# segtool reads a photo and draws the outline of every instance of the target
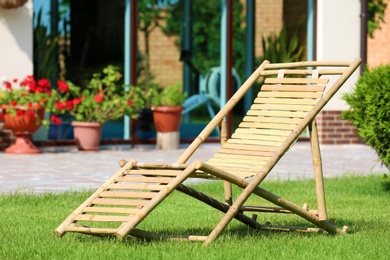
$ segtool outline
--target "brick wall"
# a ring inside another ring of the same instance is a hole
[[[283,24],[283,0],[257,0],[255,8],[255,20],[256,18],[255,25],[255,56],[262,55],[263,51],[261,41],[262,37],[266,37],[273,33],[279,33],[282,28]]]
[[[317,126],[319,135],[319,139],[321,144],[356,144],[361,143],[361,140],[357,133],[356,127],[352,125],[349,121],[340,119],[341,111],[322,111],[316,118],[317,122]]]
[[[385,23],[381,23],[381,29],[374,31],[374,38],[372,39],[368,37],[367,40],[367,63],[370,68],[376,67],[382,64],[390,64],[390,53],[389,49],[390,43],[390,0],[387,0],[387,8],[385,12]]]
[[[182,82],[183,64],[180,60],[180,49],[176,46],[175,41],[177,40],[176,37],[170,37],[165,35],[160,28],[157,28],[151,32],[149,40],[149,53],[150,68],[152,73],[155,77],[155,81],[163,86],[171,83],[175,83]],[[139,31],[138,34],[138,45],[141,52],[144,53],[145,49],[145,40],[143,32]]]

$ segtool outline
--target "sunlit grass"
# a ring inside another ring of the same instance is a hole
[[[346,259],[388,259],[390,255],[388,250],[390,238],[390,193],[382,190],[379,177],[375,176],[366,177],[347,177],[325,180],[327,195],[328,215],[336,220],[336,225],[340,227],[346,225],[350,227],[349,235],[306,234],[294,232],[290,233],[252,230],[237,221],[233,220],[219,238],[212,244],[207,247],[198,242],[158,241],[145,241],[135,238],[130,238],[120,241],[112,237],[99,237],[70,233],[61,238],[55,237],[54,230],[73,210],[87,198],[92,191],[71,192],[60,194],[27,195],[18,193],[0,196],[0,259],[174,259]],[[179,192],[175,192],[140,224],[141,229],[175,235],[207,235],[222,217],[221,213]],[[312,181],[265,182],[263,187],[300,205],[307,202],[315,208],[314,185]],[[260,222],[268,221],[276,225],[312,225],[295,216],[275,214],[257,214]],[[196,188],[205,191],[222,200],[222,182],[196,184]],[[249,201],[253,203],[264,202],[253,195]],[[237,195],[239,189],[233,189]]]

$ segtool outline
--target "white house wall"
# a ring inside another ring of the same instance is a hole
[[[10,79],[16,78],[20,79],[25,77],[27,75],[33,75],[33,10],[32,1],[30,0],[23,6],[16,9],[4,9],[0,8],[0,84],[3,78]]]
[[[360,56],[361,40],[361,30],[360,21],[361,1],[359,0],[317,0],[317,27],[316,52],[317,60],[352,60]],[[327,110],[339,111],[348,109],[347,105],[341,98],[342,93],[349,92],[353,87],[359,75],[359,71],[356,71],[324,109]]]

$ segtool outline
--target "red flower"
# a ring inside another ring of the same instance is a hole
[[[54,115],[52,115],[50,119],[55,125],[60,125],[61,123],[61,119],[57,117]]]
[[[11,106],[16,106],[17,105],[17,101],[14,100],[10,102]]]
[[[65,103],[66,108],[69,110],[73,110],[74,106],[74,104],[72,100],[67,100]]]
[[[59,101],[58,100],[55,104],[56,109],[60,111],[64,110],[65,108],[65,104],[63,102]]]
[[[16,79],[15,77],[13,80],[14,83],[17,83],[18,81],[17,77]]]
[[[31,109],[33,106],[32,102],[29,102],[28,104],[28,108]]]
[[[36,82],[28,82],[27,86],[28,84],[28,90],[31,92],[35,92],[37,88],[37,87],[35,83]]]
[[[30,75],[28,76],[24,79],[23,80],[22,82],[21,80],[20,86],[26,86],[32,84],[35,86],[35,81],[34,76]]]
[[[24,111],[20,109],[17,109],[16,114],[18,116],[23,116],[24,115]]]
[[[12,88],[12,86],[10,82],[8,81],[4,81],[3,84],[7,90],[8,89],[11,90]]]
[[[42,97],[41,99],[40,97],[40,102],[45,103],[46,101],[46,99]]]
[[[131,106],[129,107],[133,106],[133,102],[134,104],[133,100],[128,100],[127,102],[128,106]]]
[[[3,119],[3,114],[4,113],[0,112],[0,119]]]
[[[69,89],[68,84],[64,81],[60,80],[59,79],[57,83],[59,91],[63,93],[67,92]]]
[[[97,94],[94,96],[94,100],[98,103],[102,102],[103,100],[103,95],[99,94]]]
[[[44,89],[49,89],[50,87],[50,81],[49,83],[48,79],[44,78],[43,79],[39,79],[38,82],[38,86],[39,86]]]
[[[27,94],[28,93],[24,92],[22,94],[23,97],[27,96]]]
[[[35,92],[39,93],[43,93],[43,88],[38,86],[38,87],[35,88]]]
[[[74,98],[73,100],[73,104],[76,105],[80,104],[82,100],[79,98]]]

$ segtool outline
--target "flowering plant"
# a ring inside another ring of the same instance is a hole
[[[140,88],[133,86],[127,91],[122,87],[121,80],[122,76],[117,67],[110,65],[103,69],[102,73],[97,73],[93,74],[92,78],[85,87],[81,87],[77,86],[71,82],[62,82],[58,84],[58,89],[62,99],[55,102],[55,109],[57,114],[68,113],[74,117],[76,121],[105,123],[108,120],[116,120],[126,115],[135,118],[140,110],[144,107],[144,102],[142,98],[142,92]],[[52,115],[51,120],[57,123],[59,119],[56,115]]]
[[[31,75],[20,81],[18,79],[14,79],[11,81],[3,80],[2,85],[0,88],[0,103],[1,107],[0,115],[0,119],[2,118],[4,113],[8,113],[12,116],[25,116],[36,119],[36,123],[37,125],[41,123],[48,124],[47,119],[42,122],[37,113],[39,109],[43,109],[47,112],[53,112],[55,102],[61,97],[56,90],[51,89],[49,80],[45,78],[37,80]],[[57,83],[61,84],[62,80]]]

